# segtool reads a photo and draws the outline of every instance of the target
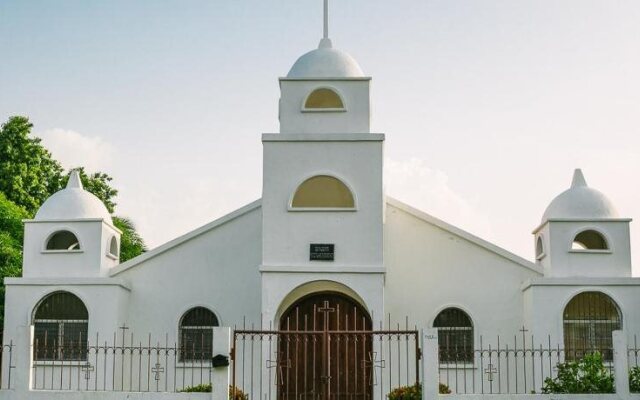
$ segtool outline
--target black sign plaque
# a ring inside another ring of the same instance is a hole
[[[315,244],[311,243],[310,246],[310,261],[334,261],[334,250],[335,244]]]

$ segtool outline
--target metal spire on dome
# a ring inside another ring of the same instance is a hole
[[[70,172],[70,174],[66,188],[74,188],[83,189],[83,186],[81,181],[80,176],[79,170],[75,169]]]
[[[581,187],[585,187],[588,186],[585,179],[581,169],[579,168],[578,168],[574,170],[574,174],[572,179],[571,188]]]
[[[329,8],[328,0],[324,0],[324,4],[323,13],[324,14],[323,21],[323,37],[319,44],[319,48],[332,48],[332,43],[329,37]]]

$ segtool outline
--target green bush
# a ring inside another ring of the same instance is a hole
[[[614,393],[614,377],[604,365],[601,354],[597,352],[586,355],[580,360],[561,363],[557,365],[558,372],[556,379],[546,378],[542,390],[543,393],[569,393],[578,394],[601,393]]]
[[[399,387],[391,391],[388,395],[388,400],[422,400],[422,385],[418,383],[414,385],[409,386],[405,386]],[[441,383],[439,385],[439,394],[450,394],[451,392],[450,388],[446,385]]]
[[[193,393],[197,392],[204,393],[208,393],[212,392],[212,386],[209,382],[209,384],[203,384],[187,387],[180,391],[183,392],[188,392]],[[229,400],[248,400],[248,397],[243,391],[236,387],[235,395],[234,397],[234,393],[233,386],[229,386]]]
[[[631,368],[629,372],[629,388],[631,392],[636,393],[640,393],[640,367],[636,365],[636,367]]]

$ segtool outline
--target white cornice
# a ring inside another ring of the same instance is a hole
[[[381,266],[370,266],[338,265],[332,264],[330,265],[307,265],[303,266],[297,265],[264,265],[260,266],[259,271],[263,273],[312,273],[361,274],[385,274],[385,268]]]
[[[536,286],[617,286],[640,286],[640,278],[636,277],[543,277],[526,280],[521,286],[521,290],[525,291],[531,287]]]
[[[361,142],[365,141],[380,142],[385,141],[385,135],[378,133],[332,133],[300,134],[266,133],[262,133],[262,142]]]
[[[129,291],[132,289],[121,279],[107,278],[46,278],[4,278],[4,284],[8,286],[117,286]]]
[[[123,232],[114,225],[110,223],[106,220],[102,218],[79,218],[77,219],[23,219],[22,222],[26,224],[27,223],[82,223],[99,222],[103,223],[114,230],[120,234]]]
[[[615,222],[624,223],[628,223],[633,220],[630,218],[593,218],[589,219],[567,218],[551,218],[546,220],[535,228],[532,232],[534,235],[540,231],[547,223],[552,222],[569,222],[573,223],[578,222],[583,222],[587,223],[592,222],[610,222],[617,223]]]

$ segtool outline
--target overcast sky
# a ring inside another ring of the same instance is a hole
[[[386,133],[386,193],[532,260],[534,230],[550,200],[569,186],[573,168],[582,167],[588,183],[609,195],[623,217],[640,218],[640,1],[540,0],[465,1],[445,0],[331,0],[330,34],[335,46],[352,54],[372,78],[372,131]],[[131,217],[150,246],[154,247],[261,197],[262,132],[277,132],[278,81],[301,54],[316,47],[322,32],[322,0],[94,1],[34,1],[6,0],[0,1],[0,120],[17,114],[30,116],[36,133],[67,168],[82,165],[111,174],[119,191],[117,214]],[[635,264],[640,264],[640,221],[632,223],[632,242]]]

